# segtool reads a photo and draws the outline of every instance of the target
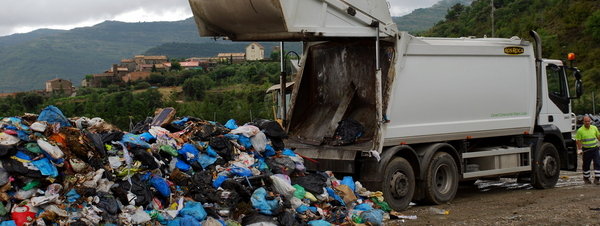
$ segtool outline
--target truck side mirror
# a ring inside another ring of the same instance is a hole
[[[579,70],[576,68],[574,68],[574,70],[573,74],[576,79],[576,80],[580,80],[582,76],[580,70]]]
[[[576,82],[576,86],[575,88],[577,97],[576,95],[576,99],[577,98],[581,97],[583,93],[583,87],[582,83],[580,79],[577,79]]]

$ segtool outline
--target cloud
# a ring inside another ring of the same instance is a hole
[[[391,4],[390,12],[392,16],[401,16],[409,13],[416,9],[421,8],[426,8],[431,6],[440,1],[441,0],[389,0],[387,1]]]
[[[58,28],[62,26],[71,27],[80,24],[98,23],[107,20],[115,20],[115,18],[128,22],[147,21],[170,20],[168,18],[176,18],[171,20],[180,20],[185,18],[191,16],[191,11],[187,0],[75,0],[21,0],[17,1],[12,1],[8,4],[3,4],[3,9],[0,15],[0,35],[4,35],[9,34],[24,28],[39,28],[43,27]]]
[[[11,34],[17,32],[28,32],[39,28],[68,29],[84,26],[91,26],[106,20],[116,20],[128,22],[153,21],[169,21],[180,20],[193,16],[187,0],[17,0],[2,4],[2,11],[0,15],[0,36]],[[418,8],[429,7],[440,0],[388,0],[391,6],[390,11],[393,17],[407,14]]]

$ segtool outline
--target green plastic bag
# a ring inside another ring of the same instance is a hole
[[[40,182],[41,181],[35,180],[33,180],[31,181],[25,185],[22,189],[26,191],[29,190],[30,190],[39,186]]]
[[[386,212],[390,212],[392,210],[388,203],[384,201],[382,201],[380,202],[377,197],[372,197],[371,200],[374,203],[381,208],[378,208]]]
[[[297,184],[294,184],[293,187],[297,190],[295,190],[293,195],[295,195],[293,196],[299,199],[303,199],[304,198],[306,193],[305,189],[301,186]]]
[[[4,202],[0,202],[0,216],[3,216],[7,214],[8,212],[5,207],[3,203]]]
[[[175,157],[178,156],[177,150],[173,147],[169,145],[162,145],[160,148],[160,150],[165,152]]]
[[[25,146],[25,148],[29,151],[33,153],[37,153],[38,154],[42,153],[42,151],[37,143],[27,143]]]

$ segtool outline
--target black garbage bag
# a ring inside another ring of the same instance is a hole
[[[200,171],[194,174],[191,179],[191,183],[189,187],[189,193],[187,196],[191,197],[196,201],[203,203],[211,203],[218,202],[219,198],[215,196],[216,192],[216,189],[212,187],[212,172],[205,170],[204,171]]]
[[[132,193],[136,195],[135,204],[138,206],[146,206],[151,202],[152,198],[152,193],[148,185],[142,181],[139,174],[136,174],[131,177],[131,184],[127,181],[122,181],[118,182],[119,186],[111,188],[111,190],[116,197],[123,203],[130,203],[127,199],[127,191],[131,191]]]
[[[280,214],[277,217],[279,224],[279,225],[294,226],[302,226],[303,224],[296,218],[296,214],[290,211],[291,210],[287,210],[285,211],[284,211]]]
[[[118,131],[114,131],[116,132],[102,133],[101,135],[103,144],[111,144],[113,140],[114,141],[121,141],[124,134],[125,133]]]
[[[296,164],[295,163],[291,158],[287,156],[283,156],[279,157],[274,156],[267,159],[266,163],[274,174],[282,174],[289,175],[293,172],[294,172]]]
[[[242,185],[242,183],[235,180],[229,179],[227,180],[226,180],[221,184],[221,188],[234,192],[242,198],[245,199],[249,199],[251,196],[252,191],[246,186]]]
[[[354,143],[360,137],[364,134],[364,126],[358,122],[352,119],[346,119],[340,121],[334,135],[334,140],[333,145],[345,145]]]
[[[141,162],[143,167],[144,167],[151,170],[156,169],[159,167],[158,163],[157,163],[152,155],[152,154],[143,149],[136,148],[129,150],[134,156],[132,158]]]
[[[26,167],[20,162],[16,160],[8,158],[9,159],[2,159],[1,161],[3,169],[4,167],[8,173],[12,175],[15,174],[15,175],[19,175],[31,178],[41,178],[43,177],[40,171],[36,170],[32,170]]]
[[[270,138],[271,144],[273,148],[277,151],[282,150],[285,148],[285,145],[282,139],[281,138],[277,138],[273,137],[274,138]]]
[[[314,173],[312,174],[307,174],[306,176],[302,176],[296,177],[291,178],[292,184],[297,184],[305,188],[305,190],[310,192],[315,195],[322,194],[324,191],[323,187],[327,187],[326,186],[327,177],[319,173]]]
[[[84,134],[93,142],[93,145],[96,151],[99,155],[99,156],[103,158],[106,157],[106,151],[103,140],[101,135],[97,133],[93,133],[86,130],[84,130]]]
[[[279,224],[272,218],[274,217],[264,215],[257,213],[253,213],[255,214],[248,215],[242,218],[242,225],[245,225],[262,223],[265,225],[270,225],[268,224],[277,225]]]
[[[15,154],[17,150],[17,149],[15,145],[0,145],[0,157],[9,156],[11,156]]]
[[[287,134],[281,126],[280,124],[275,121],[271,120],[261,119],[255,119],[252,124],[256,126],[262,130],[268,138],[287,138]]]
[[[210,146],[216,151],[218,155],[224,159],[225,161],[229,161],[233,160],[233,146],[232,144],[226,137],[222,136],[218,136],[214,137],[211,137],[209,143]]]
[[[99,198],[99,202],[95,205],[109,215],[117,215],[119,211],[119,207],[116,198],[111,195],[104,193],[98,194]]]
[[[154,118],[155,117],[148,117],[143,121],[141,121],[135,124],[130,132],[136,134],[140,134],[146,132],[150,129],[150,125],[152,122]]]

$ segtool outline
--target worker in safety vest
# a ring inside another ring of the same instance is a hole
[[[590,166],[592,159],[594,163],[594,182],[596,185],[600,185],[600,157],[598,145],[598,141],[600,138],[600,133],[597,127],[591,124],[591,118],[588,116],[584,116],[583,121],[584,125],[578,129],[576,135],[576,139],[578,154],[583,154],[583,179],[585,184],[591,184],[590,177],[591,177]]]

